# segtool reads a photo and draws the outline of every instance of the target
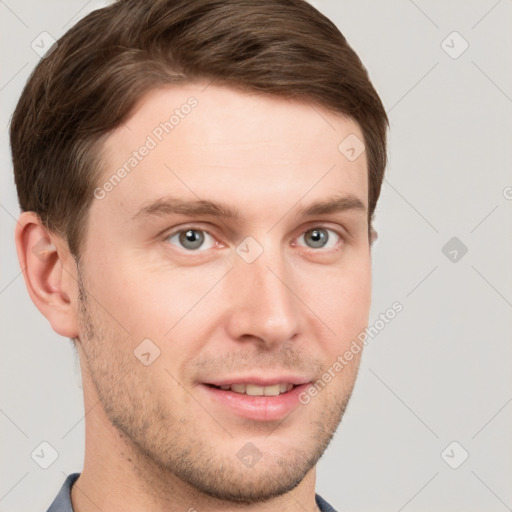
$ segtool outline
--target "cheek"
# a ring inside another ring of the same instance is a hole
[[[171,338],[187,326],[192,326],[197,338],[198,330],[210,329],[216,317],[222,316],[222,298],[219,294],[226,287],[218,285],[230,268],[230,264],[225,262],[178,268],[162,262],[162,257],[145,259],[130,253],[110,250],[105,245],[102,257],[90,262],[90,274],[98,277],[94,280],[91,292],[99,303],[137,340],[146,338],[163,340]],[[326,324],[336,333],[336,341],[341,342],[355,336],[366,327],[371,299],[371,262],[368,249],[356,246],[339,265],[333,266],[294,262],[290,275],[291,283],[299,298]]]
[[[348,267],[342,271],[334,272],[323,277],[322,285],[317,287],[311,299],[311,307],[334,334],[333,350],[341,350],[355,338],[367,326],[371,301],[371,262],[363,257],[357,265]]]
[[[127,258],[117,258],[114,272],[109,270],[103,262],[96,275],[110,276],[102,282],[97,283],[95,287],[99,300],[110,313],[124,325],[134,338],[153,338],[163,340],[172,336],[180,327],[193,324],[197,328],[199,314],[201,324],[208,324],[208,308],[211,304],[216,285],[229,268],[224,265],[211,265],[202,267],[184,267],[179,269],[167,263],[160,261],[153,263],[127,255]]]

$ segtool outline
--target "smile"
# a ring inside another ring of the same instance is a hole
[[[216,386],[212,385],[214,387],[223,391],[232,391],[236,393],[252,396],[277,396],[281,394],[286,393],[292,389],[293,389],[294,385],[290,383],[278,383],[273,385],[265,386],[249,383],[236,383],[236,384]]]

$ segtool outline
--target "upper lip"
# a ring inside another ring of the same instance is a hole
[[[305,384],[312,381],[310,378],[293,375],[284,375],[282,376],[269,377],[255,376],[245,376],[222,378],[217,379],[205,382],[202,383],[217,386],[223,386],[235,384],[252,384],[265,387],[283,383],[298,385]]]

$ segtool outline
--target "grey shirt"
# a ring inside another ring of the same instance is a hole
[[[80,473],[73,473],[68,476],[55,499],[47,511],[48,512],[74,512],[71,502],[71,487],[80,475]],[[322,512],[336,512],[334,508],[317,494],[315,495],[316,503],[321,511]]]

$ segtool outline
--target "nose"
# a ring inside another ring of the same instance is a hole
[[[285,256],[276,251],[272,256],[269,251],[264,251],[255,262],[248,263],[241,258],[237,258],[233,270],[229,273],[230,303],[228,310],[227,329],[230,336],[234,339],[241,341],[255,340],[260,344],[270,348],[293,339],[299,333],[301,320],[300,301],[295,294],[293,268],[285,260]]]

